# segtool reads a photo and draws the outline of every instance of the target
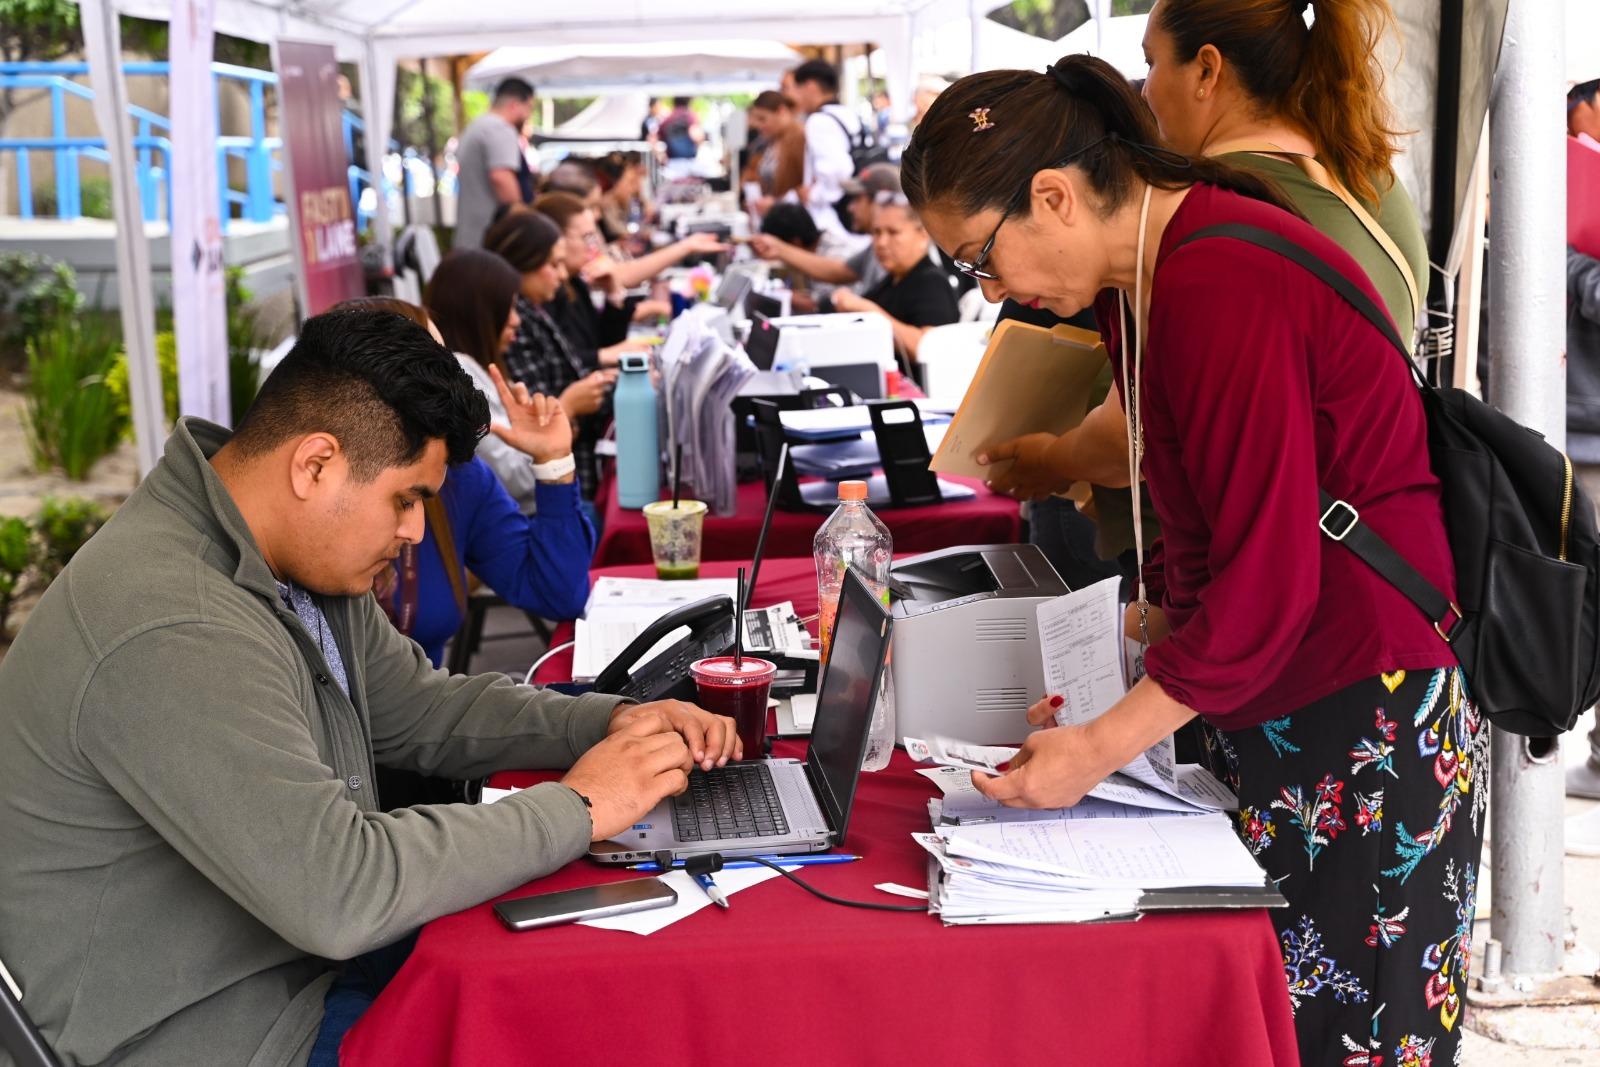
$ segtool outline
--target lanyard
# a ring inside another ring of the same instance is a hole
[[[1135,304],[1131,360],[1125,350],[1122,365],[1124,407],[1128,430],[1130,487],[1132,498],[1132,512],[1138,571],[1137,596],[1141,645],[1149,646],[1148,618],[1149,607],[1143,569],[1144,557],[1140,471],[1144,448],[1139,389],[1142,373],[1144,302],[1144,267],[1148,217],[1153,186],[1146,185],[1139,220],[1136,259]],[[1122,336],[1125,342],[1129,336],[1126,292],[1119,289],[1119,305]]]

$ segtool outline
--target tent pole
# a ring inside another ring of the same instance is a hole
[[[392,89],[394,72],[393,60],[379,52],[369,40],[363,49],[360,73],[363,116],[366,124],[365,163],[371,177],[374,194],[374,240],[383,250],[386,269],[393,266],[393,222],[389,212],[389,203],[384,187],[384,167],[395,113],[387,106],[394,97]],[[400,189],[403,211],[409,211],[403,154]]]
[[[1437,89],[1433,147],[1429,257],[1432,264],[1448,265],[1457,220],[1456,183],[1460,129],[1461,68],[1463,44],[1464,0],[1440,0]],[[1431,327],[1436,322],[1448,322],[1453,303],[1447,292],[1451,279],[1441,275],[1438,284],[1431,285],[1430,314],[1425,327]],[[1446,367],[1423,368],[1436,381],[1445,381]]]
[[[1565,152],[1560,99],[1564,92],[1564,21],[1545,10],[1547,0],[1511,0],[1491,105],[1489,308],[1490,396],[1506,414],[1545,436],[1557,448],[1565,448]],[[1500,945],[1501,975],[1518,992],[1531,988],[1533,977],[1554,975],[1563,965],[1565,925],[1563,862],[1564,771],[1558,741],[1529,739],[1494,729],[1491,759],[1492,914],[1490,937]],[[1435,172],[1435,188],[1453,184],[1454,166]],[[1450,219],[1435,206],[1434,234]]]
[[[93,107],[110,158],[117,283],[138,466],[141,477],[148,475],[160,459],[167,431],[154,338],[154,301],[149,252],[139,190],[134,175],[133,141],[124,73],[122,69],[119,13],[110,0],[80,0],[80,17],[94,98]]]

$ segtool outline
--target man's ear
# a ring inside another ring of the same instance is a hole
[[[337,463],[343,463],[342,449],[336,438],[326,432],[316,432],[301,438],[290,454],[290,482],[293,493],[300,501],[308,500],[327,485],[332,467]]]

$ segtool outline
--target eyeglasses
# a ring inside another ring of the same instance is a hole
[[[966,261],[952,257],[951,262],[960,273],[979,280],[999,280],[998,275],[984,268],[990,256],[1001,228],[1024,204],[1031,186],[1031,180],[1013,198],[1003,211],[1000,219],[974,260]],[[1106,140],[1108,136],[1102,136],[1043,169],[1058,169],[1066,166],[1088,151]]]

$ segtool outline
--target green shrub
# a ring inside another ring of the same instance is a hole
[[[107,511],[98,503],[84,498],[65,498],[45,497],[34,521],[39,540],[38,565],[40,574],[46,582],[53,581],[76,553],[108,519]]]
[[[175,333],[169,328],[155,334],[156,354],[161,383],[163,412],[168,427],[174,424],[179,415],[179,393],[177,357]],[[132,410],[128,367],[126,353],[120,352],[106,378],[106,383],[115,398],[117,413],[125,432],[131,430]]]
[[[21,364],[27,339],[53,323],[73,315],[82,307],[83,299],[76,289],[76,275],[70,266],[31,252],[0,252],[0,363]]]
[[[15,599],[22,590],[27,573],[34,559],[35,549],[28,523],[19,517],[0,518],[0,640],[9,640],[10,634],[8,623],[10,611]]]
[[[243,284],[243,270],[232,266],[226,272],[226,295],[231,423],[237,426],[259,390],[260,370],[258,351],[261,341],[261,332],[255,309],[249,306],[254,294]]]
[[[96,461],[117,447],[127,429],[127,419],[106,379],[120,356],[120,341],[114,328],[100,317],[64,317],[48,325],[31,338],[27,345],[29,378],[25,399],[25,430],[34,462],[41,470],[59,466],[72,480],[85,480]]]

